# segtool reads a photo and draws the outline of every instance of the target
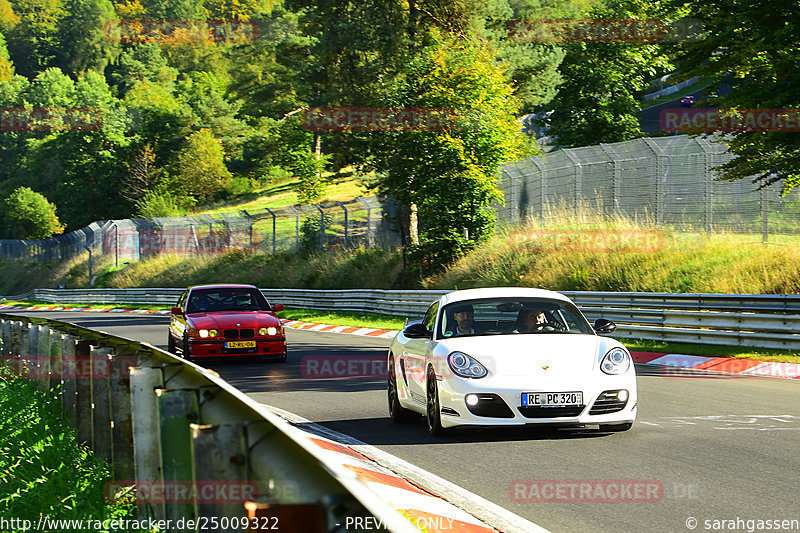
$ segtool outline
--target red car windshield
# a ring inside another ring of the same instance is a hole
[[[191,292],[186,308],[186,313],[233,311],[253,311],[257,310],[270,311],[271,309],[266,299],[257,289],[239,288],[220,288],[218,289],[196,289]]]

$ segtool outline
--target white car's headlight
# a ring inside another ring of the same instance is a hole
[[[462,352],[455,351],[448,355],[448,363],[452,371],[458,376],[468,378],[480,378],[485,377],[488,373],[487,369],[479,362],[470,356]]]
[[[601,369],[604,373],[612,375],[622,374],[630,368],[631,360],[630,355],[624,349],[618,348],[613,348],[604,356],[601,362]]]

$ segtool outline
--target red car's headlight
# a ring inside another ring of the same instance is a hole
[[[283,328],[280,326],[276,327],[265,327],[259,328],[258,333],[261,336],[273,336],[278,335],[283,333]]]
[[[197,330],[199,329],[189,327],[186,334],[190,337],[198,337],[202,338],[213,337],[218,337],[218,331],[214,329],[209,330],[203,329]]]

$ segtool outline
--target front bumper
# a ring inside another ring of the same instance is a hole
[[[281,358],[285,356],[286,352],[286,342],[284,337],[277,339],[252,339],[257,345],[253,348],[225,348],[226,341],[222,340],[194,339],[189,339],[189,355],[192,357],[222,357],[255,356],[270,358]]]
[[[531,384],[531,379],[523,378],[517,380],[465,379],[455,377],[439,378],[438,385],[442,426],[474,425],[485,426],[551,425],[620,424],[634,421],[637,413],[638,398],[635,373],[616,376],[601,376],[585,380],[555,380]],[[582,391],[583,405],[576,407],[522,407],[522,393],[549,392],[567,392]],[[602,395],[607,391],[628,390],[628,399],[610,407],[615,412],[609,412],[609,403]],[[475,394],[482,399],[477,406],[468,407],[465,399],[468,394]],[[624,405],[617,411],[619,404]]]

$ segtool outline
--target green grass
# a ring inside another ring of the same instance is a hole
[[[260,210],[265,208],[276,209],[298,204],[297,190],[299,185],[299,179],[293,178],[274,183],[257,190],[243,198],[231,200],[203,208],[190,214],[209,214],[245,210],[249,211]],[[327,180],[322,197],[317,202],[345,201],[370,194],[359,182],[352,172],[343,172],[335,174],[326,173]]]
[[[306,322],[359,327],[377,329],[400,330],[404,324],[404,318],[370,313],[291,309],[285,309],[276,314],[281,318]]]
[[[109,466],[93,457],[87,449],[77,445],[73,429],[66,426],[60,418],[60,407],[54,395],[37,392],[35,382],[13,377],[5,368],[0,373],[0,517],[31,520],[35,525],[40,515],[55,519],[96,519],[135,518],[133,505],[120,503],[110,504],[104,499],[104,486],[111,478]],[[24,531],[20,528],[10,531]]]
[[[104,309],[112,308],[121,309],[135,309],[158,310],[171,309],[171,306],[163,305],[139,304],[133,304],[111,303],[107,304],[87,303],[68,303],[63,304],[38,300],[21,301],[9,300],[0,300],[0,304],[8,305],[27,306],[69,307],[74,308],[81,308]]]

